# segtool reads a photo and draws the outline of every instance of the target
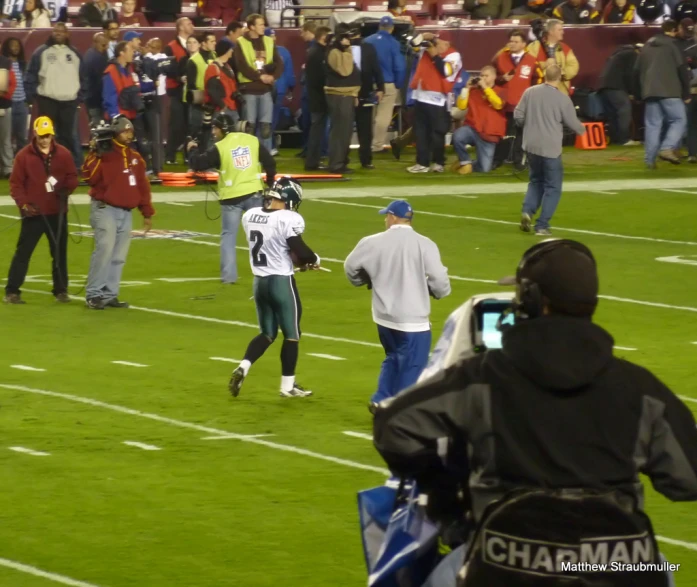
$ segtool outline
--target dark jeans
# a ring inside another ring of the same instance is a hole
[[[27,273],[31,257],[41,237],[46,234],[53,263],[52,273],[53,279],[53,294],[66,293],[68,285],[67,253],[68,228],[65,214],[61,215],[56,214],[44,216],[39,215],[22,219],[20,233],[15,253],[10,267],[5,290],[7,294],[19,294]],[[58,239],[58,249],[56,252],[56,239]]]
[[[148,142],[149,152],[151,157],[152,169],[156,175],[163,170],[163,147],[161,139],[161,120],[160,97],[156,95],[150,103],[146,103],[145,110],[143,114],[143,118],[145,137]]]
[[[518,127],[515,123],[512,112],[506,112],[507,123],[506,128],[506,135],[496,146],[494,158],[494,168],[499,166],[505,162],[509,161],[518,166],[522,164],[524,155],[522,147],[522,139],[523,135],[522,128]]]
[[[15,153],[28,144],[28,132],[29,126],[28,119],[29,113],[27,104],[23,101],[12,101],[12,138],[15,143]]]
[[[687,140],[688,156],[697,156],[697,95],[692,95],[692,100],[687,106],[688,125],[687,132]]]
[[[327,95],[327,100],[331,125],[330,130],[328,167],[330,171],[335,172],[339,171],[345,168],[348,160],[351,138],[353,132],[354,112],[354,98],[350,96]]]
[[[300,125],[302,133],[302,142],[303,150],[306,151],[308,146],[311,124],[311,116],[309,100],[305,86],[303,86],[301,101],[301,110]]]
[[[368,165],[372,163],[373,118],[375,108],[359,105],[355,110],[356,127],[359,144],[359,157],[362,165]]]
[[[604,89],[599,92],[606,110],[610,137],[612,144],[621,145],[625,143],[631,139],[632,108],[629,96],[626,91],[613,89]]]
[[[178,149],[184,145],[186,138],[188,126],[188,105],[182,102],[182,89],[168,91],[169,101],[169,130],[166,148],[166,161],[175,161]]]
[[[563,176],[563,166],[561,156],[554,158],[550,158],[528,153],[529,169],[529,183],[523,204],[523,212],[533,217],[541,207],[541,213],[535,224],[535,229],[546,229],[550,228],[550,222],[559,202],[561,195]]]
[[[38,116],[48,116],[53,122],[56,135],[56,140],[70,151],[75,157],[78,147],[75,143],[75,121],[77,114],[77,103],[74,101],[60,101],[38,95],[37,99],[38,111]]]
[[[425,167],[429,166],[431,162],[445,166],[445,136],[449,128],[450,118],[445,106],[437,106],[416,101],[414,108],[415,113],[414,126],[414,132],[416,140],[417,156],[417,163]]]

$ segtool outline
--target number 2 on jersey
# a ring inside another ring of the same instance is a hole
[[[251,249],[252,261],[253,265],[257,267],[267,267],[267,256],[263,253],[259,253],[264,243],[264,238],[262,232],[255,230],[249,232],[250,240],[254,243]]]

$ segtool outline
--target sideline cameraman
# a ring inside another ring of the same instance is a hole
[[[148,232],[152,226],[151,218],[155,213],[151,203],[151,193],[144,160],[137,151],[129,147],[135,137],[133,123],[124,116],[117,116],[112,122],[111,129],[113,138],[107,141],[97,141],[93,138],[90,144],[91,150],[81,170],[84,180],[90,185],[91,208],[90,223],[94,230],[94,245],[86,288],[86,302],[89,309],[102,310],[106,307],[127,308],[128,304],[118,300],[121,277],[130,244],[132,224],[132,210],[137,207],[143,216],[144,233]]]
[[[414,131],[417,147],[417,163],[406,170],[411,173],[443,172],[445,163],[445,136],[450,127],[450,114],[447,108],[447,99],[462,67],[461,55],[452,48],[447,31],[440,33],[437,38],[430,34],[423,34],[427,46],[423,50],[414,75],[409,87],[413,90],[412,97],[415,103],[414,110]]]
[[[539,83],[544,82],[544,71],[551,65],[557,64],[562,72],[562,82],[558,89],[568,95],[572,79],[579,73],[579,63],[571,47],[563,42],[564,30],[564,23],[560,20],[551,18],[545,22],[533,27],[534,34],[539,38],[528,45],[527,51],[537,60]]]
[[[15,253],[9,270],[4,301],[11,304],[24,304],[20,289],[26,277],[31,257],[42,235],[46,234],[53,263],[53,294],[56,300],[63,303],[72,301],[68,295],[67,249],[68,229],[66,218],[68,197],[78,186],[77,172],[70,150],[56,143],[53,122],[47,117],[38,117],[34,123],[34,140],[18,152],[10,178],[10,193],[20,210],[22,218],[21,229]]]
[[[646,369],[613,356],[613,337],[591,321],[598,302],[598,273],[591,251],[577,241],[548,239],[526,250],[514,276],[499,283],[517,285],[514,306],[516,324],[503,331],[502,347],[465,359],[377,406],[374,422],[375,445],[394,474],[416,479],[420,489],[426,493],[457,482],[469,487],[473,520],[478,524],[486,507],[516,489],[563,488],[614,490],[634,496],[643,511],[643,487],[639,474],[647,474],[656,490],[672,501],[697,501],[697,431],[693,414],[674,393]],[[439,576],[435,586],[454,585],[467,544],[451,554],[449,577]],[[535,522],[552,526],[555,520],[541,519]]]
[[[254,135],[235,131],[235,123],[228,114],[218,113],[212,120],[212,134],[216,144],[204,151],[194,140],[187,145],[187,151],[192,153],[190,157],[190,166],[195,171],[219,170],[218,195],[221,206],[222,229],[221,240],[221,281],[225,284],[235,284],[238,278],[237,265],[237,234],[242,216],[249,209],[262,206],[262,195],[264,188],[260,172],[262,167],[266,175],[266,182],[270,187],[275,180],[276,168],[275,160],[263,143]]]

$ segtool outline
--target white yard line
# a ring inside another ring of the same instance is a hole
[[[124,441],[123,444],[129,446],[135,447],[147,451],[158,451],[162,449],[154,445],[147,444],[134,441]]]
[[[680,193],[693,195],[697,195],[697,192],[678,189],[661,189],[660,191],[676,193]]]
[[[204,277],[200,278],[155,278],[156,281],[160,281],[170,283],[176,283],[199,282],[216,281],[220,281],[220,277]]]
[[[12,569],[20,572],[49,580],[58,583],[72,587],[98,587],[97,585],[73,579],[69,577],[45,571],[35,567],[7,559],[3,558],[0,558],[0,566]]]
[[[237,359],[224,357],[209,357],[210,360],[225,362],[234,363],[240,363],[241,361]]]
[[[191,204],[179,202],[164,202],[164,203],[175,206],[190,207],[194,206]]]
[[[132,362],[127,361],[113,360],[115,361],[110,361],[114,364],[140,368],[149,367],[149,365]]]
[[[318,353],[307,353],[308,356],[311,356],[324,359],[336,361],[342,361],[346,360],[345,358],[328,354]]]
[[[216,436],[228,436],[232,438],[273,449],[292,453],[317,459],[352,468],[388,475],[390,474],[387,469],[319,453],[290,445],[275,443],[258,438],[179,420],[118,405],[104,402],[86,397],[15,385],[0,383],[0,388],[62,399],[84,404],[154,421],[173,426],[197,431]]]
[[[37,368],[30,366],[16,364],[18,365],[10,365],[11,368],[25,371],[40,372],[45,372],[46,370],[42,368]]]
[[[618,195],[618,192],[601,190],[597,190],[593,193],[599,193],[605,195]]]
[[[345,435],[352,437],[368,440],[372,441],[373,439],[373,435],[369,434],[350,431],[343,431],[342,433]]]
[[[626,235],[596,231],[581,229],[560,227],[556,225],[552,228],[556,231],[565,232],[629,240],[695,246],[697,246],[697,242],[693,241],[682,241],[642,236]],[[459,219],[512,226],[519,226],[518,222],[479,217],[472,216],[430,212],[419,209],[417,213],[423,215],[455,219]],[[313,201],[328,204],[350,206],[372,209],[382,209],[379,206],[334,200],[322,199],[316,199]]]
[[[614,350],[615,349],[623,351],[635,351],[639,350],[637,348],[629,347],[618,346],[614,346]]]
[[[660,536],[656,536],[657,540],[669,544],[682,547],[690,550],[697,551],[697,544],[673,539],[671,538]]]
[[[209,436],[201,438],[201,440],[222,440],[235,439],[239,439],[240,435],[220,435],[216,436]],[[275,436],[275,434],[258,434],[256,435],[242,435],[246,438],[253,439],[258,438]]]
[[[11,447],[7,447],[11,450],[15,452],[26,454],[34,456],[50,456],[50,453],[46,452],[38,451],[24,447],[16,446]]]
[[[71,226],[81,228],[91,228],[90,225],[86,225],[78,223],[69,222],[68,225]],[[21,218],[15,215],[1,214],[0,213],[0,217],[5,218],[11,219],[18,220]]]

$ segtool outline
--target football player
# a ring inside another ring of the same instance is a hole
[[[288,178],[280,178],[264,195],[263,206],[248,210],[242,218],[242,223],[249,245],[251,269],[254,275],[254,296],[261,333],[250,342],[242,362],[233,372],[229,384],[230,393],[236,398],[252,364],[258,360],[274,341],[280,328],[284,337],[281,353],[282,372],[280,394],[284,397],[306,397],[313,394],[295,382],[295,372],[299,351],[300,323],[302,308],[294,276],[295,266],[302,270],[319,269],[320,259],[301,238],[306,224],[297,211],[302,199],[302,188],[298,183]]]

